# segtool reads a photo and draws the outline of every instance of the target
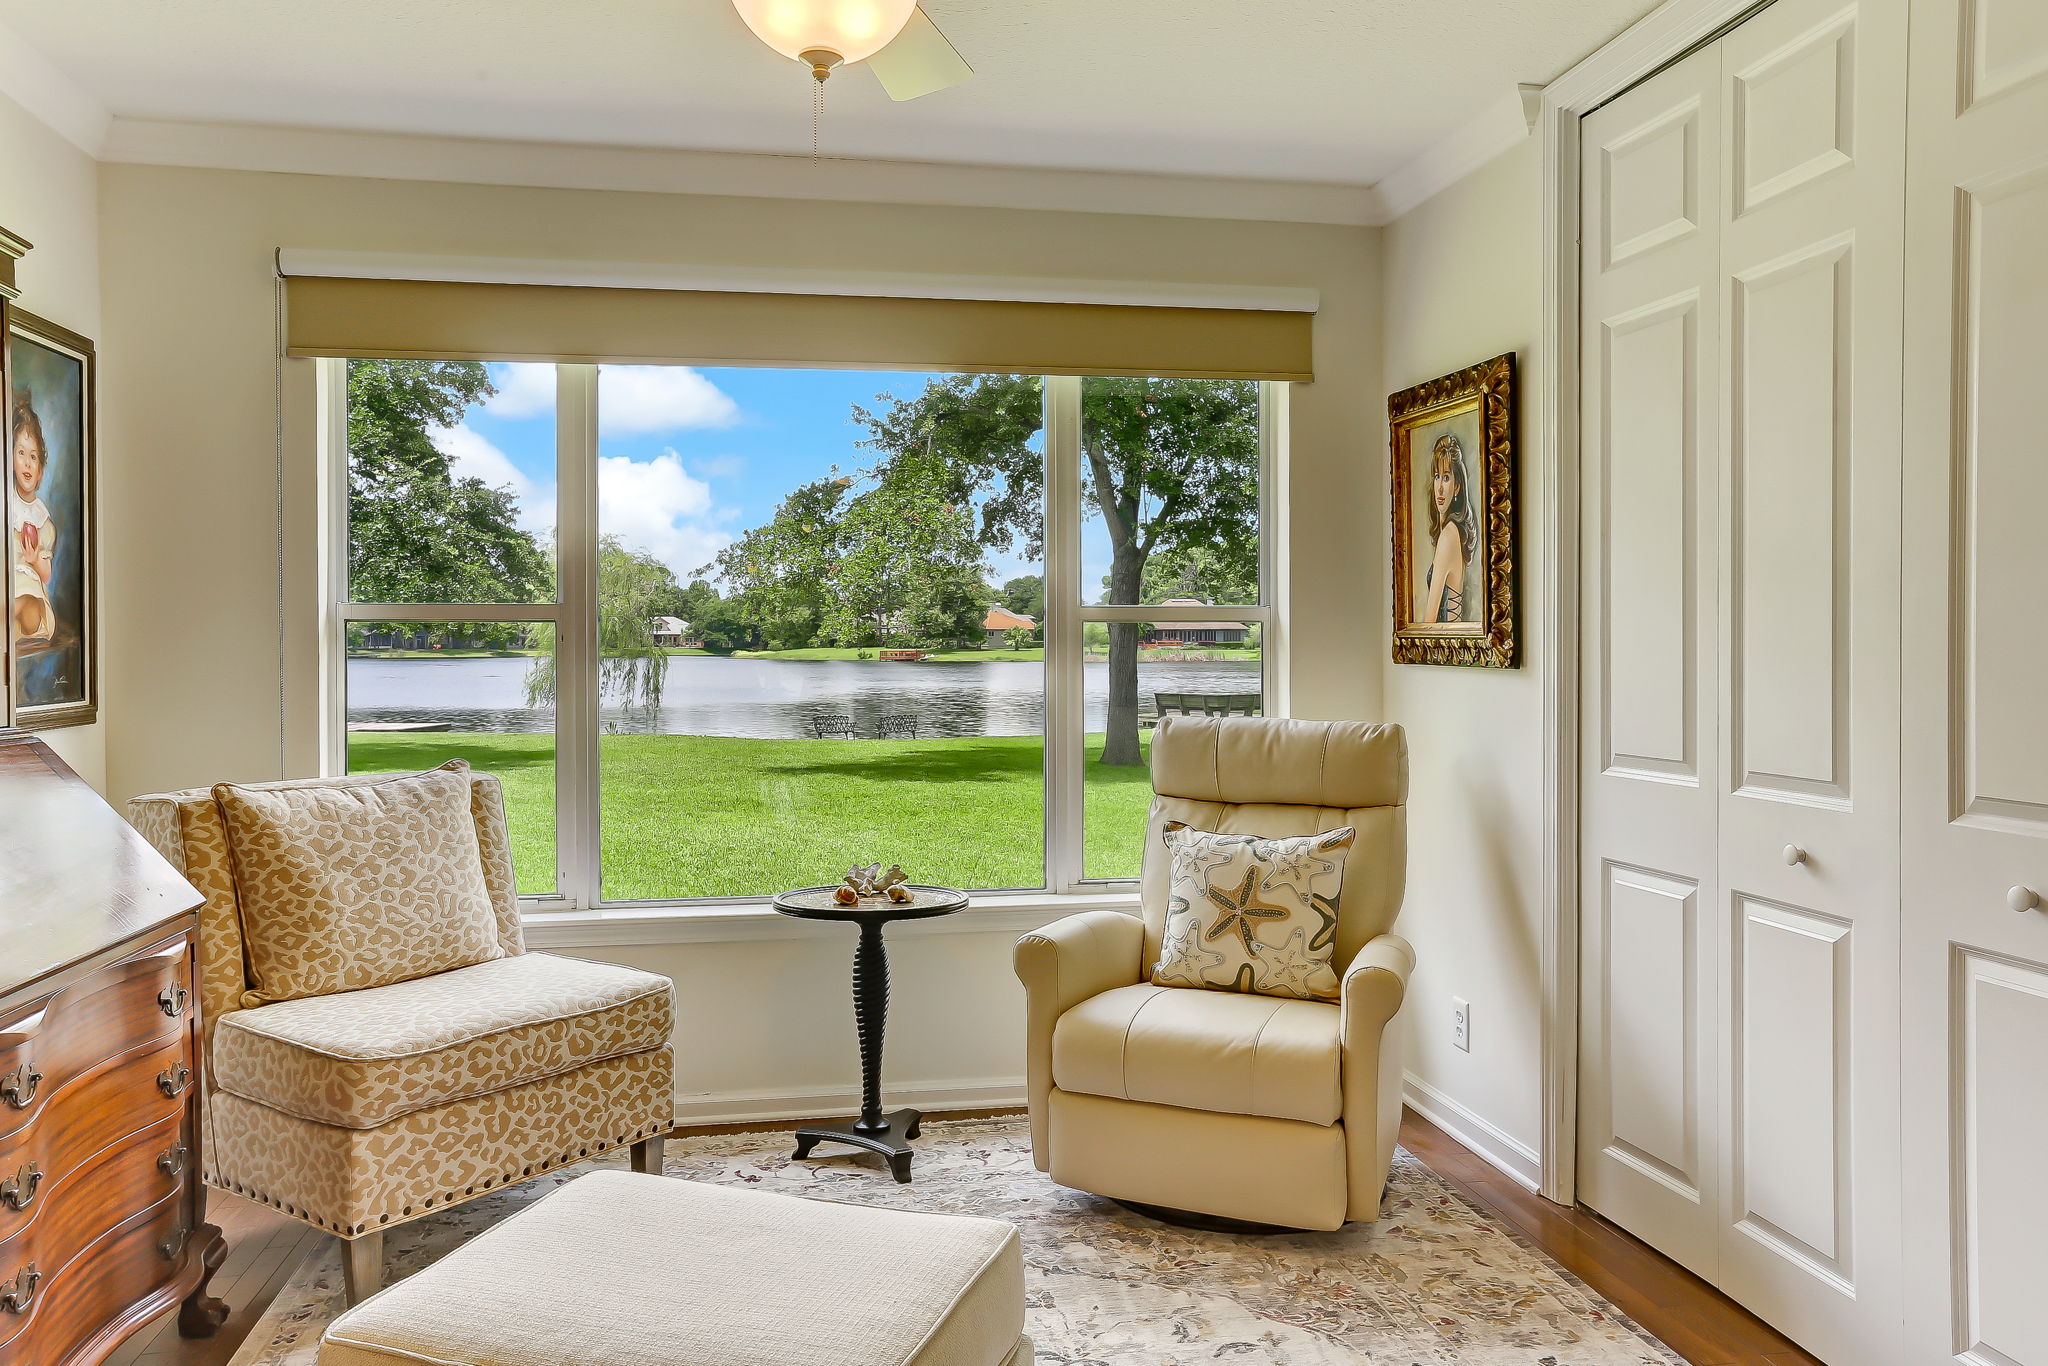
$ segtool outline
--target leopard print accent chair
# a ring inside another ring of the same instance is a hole
[[[203,895],[199,948],[206,1101],[202,1108],[205,1180],[352,1240],[373,1240],[386,1228],[615,1147],[634,1144],[640,1158],[673,1124],[672,983],[665,977],[612,965],[525,951],[500,782],[492,775],[469,773],[469,806],[496,929],[497,955],[471,965],[368,988],[266,1003],[250,979],[230,830],[212,790],[196,789],[137,797],[128,804],[131,822]],[[249,785],[243,791],[288,793],[389,781],[388,775]]]

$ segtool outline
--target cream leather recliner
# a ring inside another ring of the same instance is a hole
[[[1071,916],[1019,939],[1014,966],[1026,989],[1031,1131],[1035,1164],[1062,1185],[1134,1203],[1230,1219],[1318,1230],[1378,1218],[1400,1117],[1401,1061],[1393,1023],[1415,958],[1409,944],[1390,932],[1401,905],[1405,875],[1407,751],[1400,726],[1251,718],[1165,718],[1152,741],[1153,788],[1141,880],[1141,915],[1099,910]],[[1352,826],[1358,831],[1344,869],[1334,963],[1342,982],[1337,1003],[1152,985],[1168,900],[1168,859],[1160,833],[1174,819],[1204,830],[1286,837]]]

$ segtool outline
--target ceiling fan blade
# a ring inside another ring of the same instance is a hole
[[[920,6],[897,37],[866,60],[892,100],[905,101],[960,84],[972,77],[973,70]]]

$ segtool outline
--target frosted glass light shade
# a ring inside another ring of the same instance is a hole
[[[917,0],[734,0],[735,7],[752,32],[771,48],[792,60],[809,50],[822,49],[835,53],[846,63],[859,62],[879,51],[900,33],[917,7]]]

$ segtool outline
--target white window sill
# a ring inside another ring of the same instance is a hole
[[[766,901],[728,904],[616,906],[598,910],[528,910],[523,917],[524,937],[529,948],[552,949],[785,940],[845,933],[837,923],[799,919],[776,912]],[[890,936],[945,934],[1022,934],[1077,912],[1105,909],[1137,914],[1140,899],[1135,889],[1060,894],[1044,892],[976,894],[962,913],[925,920],[907,920],[891,925]]]

